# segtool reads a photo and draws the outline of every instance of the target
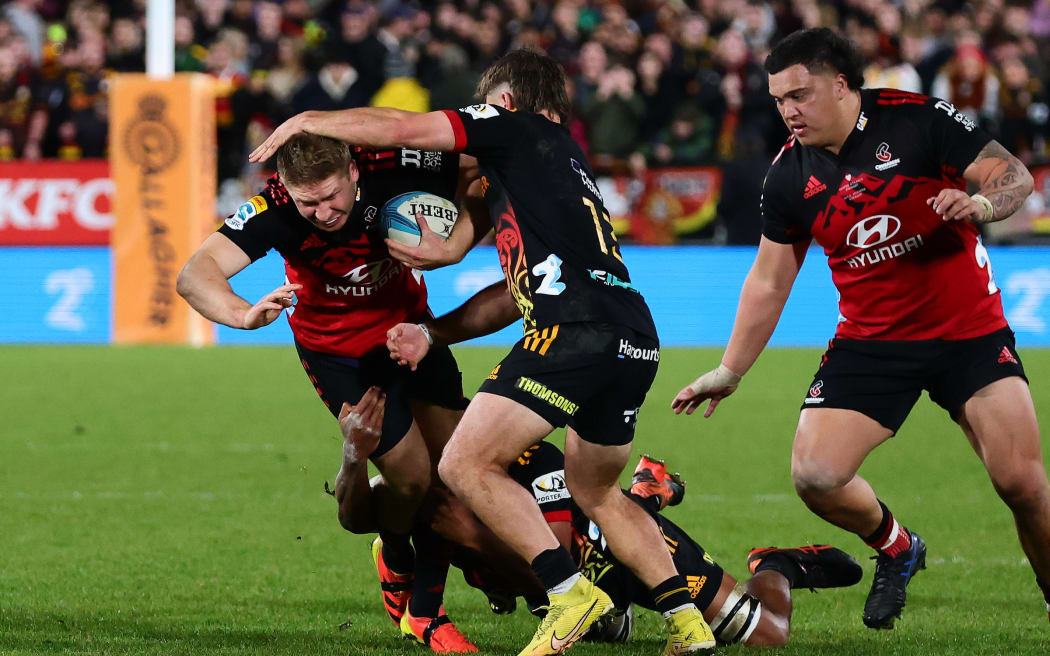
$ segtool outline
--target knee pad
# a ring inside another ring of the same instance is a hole
[[[728,596],[710,624],[717,640],[723,644],[732,644],[745,641],[757,627],[761,616],[761,602],[746,591],[746,584],[738,582]]]

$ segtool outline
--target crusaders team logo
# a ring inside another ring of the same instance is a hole
[[[823,380],[817,380],[811,387],[809,390],[809,395],[814,398],[818,397],[821,395],[823,384]]]
[[[892,154],[890,153],[888,144],[885,142],[881,142],[877,150],[875,155],[877,159],[881,162],[888,162],[892,158]]]

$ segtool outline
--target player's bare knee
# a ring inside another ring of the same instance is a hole
[[[374,522],[363,522],[360,518],[349,512],[344,512],[341,508],[338,513],[338,520],[341,526],[347,531],[357,535],[373,533],[377,531]]]
[[[831,468],[825,463],[810,459],[803,459],[795,458],[792,462],[791,474],[793,483],[797,493],[806,503],[818,503],[823,499],[845,486],[852,478],[852,473],[838,472]]]
[[[455,447],[453,442],[447,447],[442,455],[437,467],[438,475],[443,483],[457,496],[462,496],[462,491],[475,485],[482,465],[478,463],[475,457]]]
[[[1044,470],[1038,466],[1026,466],[1016,468],[1006,473],[995,475],[993,479],[993,484],[999,496],[1013,512],[1029,512],[1045,510],[1050,502],[1050,490]]]
[[[585,514],[590,517],[600,516],[605,511],[624,498],[618,485],[607,486],[581,485],[571,478],[566,481],[572,498]]]

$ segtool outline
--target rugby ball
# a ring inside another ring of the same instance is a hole
[[[380,211],[380,219],[383,231],[387,237],[394,241],[414,247],[420,243],[420,231],[417,216],[424,218],[429,228],[443,238],[447,239],[458,217],[458,209],[452,201],[436,195],[420,191],[400,194],[387,202]]]

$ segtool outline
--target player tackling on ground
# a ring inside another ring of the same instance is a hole
[[[767,172],[762,202],[763,234],[756,259],[743,285],[733,331],[720,365],[682,390],[671,404],[676,413],[691,413],[708,398],[707,416],[736,388],[771,336],[812,238],[824,248],[841,301],[838,329],[817,370],[802,407],[792,453],[792,477],[797,492],[810,509],[824,519],[859,536],[878,552],[876,572],[862,618],[871,628],[891,628],[905,604],[907,583],[925,565],[926,545],[920,536],[901,525],[857,471],[868,453],[895,434],[923,389],[958,423],[985,466],[998,493],[1013,513],[1020,541],[1050,607],[1050,495],[1032,399],[977,225],[1006,218],[1019,208],[1034,186],[1029,172],[1013,156],[946,101],[891,89],[861,89],[863,64],[851,43],[824,28],[795,32],[776,46],[765,62],[770,92],[792,135]]]
[[[683,501],[685,483],[668,473],[664,463],[642,455],[625,496],[645,510],[656,522],[678,571],[685,577],[690,596],[705,616],[720,644],[742,643],[751,646],[780,646],[789,640],[793,600],[792,589],[846,587],[856,583],[862,578],[862,569],[851,556],[829,545],[810,545],[792,549],[758,548],[749,552],[746,563],[753,577],[741,582],[727,572],[690,535],[660,512]],[[614,642],[626,642],[633,630],[632,604],[654,610],[654,598],[637,577],[620,565],[598,528],[581,511],[565,486],[564,453],[547,441],[528,447],[509,467],[509,475],[531,495],[560,543],[569,550],[586,576],[609,594],[618,609],[595,622],[585,639]],[[472,530],[456,508],[439,501],[426,507],[418,519],[458,547],[453,562],[463,569],[467,581],[486,592],[494,613],[511,613],[516,605],[515,596],[529,597],[537,592],[532,575],[513,570],[516,562],[525,563],[502,545]],[[385,401],[372,389],[340,419],[345,442],[358,452],[367,454],[378,445]],[[340,513],[369,513],[373,494],[385,484],[378,475],[370,484],[353,485],[351,493],[339,499]],[[368,481],[367,470],[363,462],[345,462],[339,476]],[[359,414],[360,423],[346,421],[350,410]],[[453,322],[447,316],[438,322],[449,328]],[[426,355],[425,341],[417,355]],[[540,612],[531,601],[530,610]]]
[[[558,542],[526,490],[508,476],[506,467],[528,446],[544,438],[559,426],[566,426],[566,480],[576,502],[600,527],[619,559],[653,591],[657,608],[668,618],[669,634],[665,655],[712,648],[716,642],[668,554],[653,518],[621,494],[617,479],[627,462],[638,410],[656,374],[659,344],[648,306],[630,281],[588,160],[561,122],[569,110],[562,69],[549,57],[523,49],[504,56],[483,75],[478,94],[487,102],[455,111],[418,114],[383,108],[303,113],[282,124],[250,158],[264,160],[292,135],[304,130],[367,146],[401,145],[437,151],[461,151],[477,157],[506,282],[523,318],[525,335],[486,380],[469,405],[440,461],[441,478],[491,529],[532,565],[548,592],[550,609],[522,656],[560,653],[573,644],[612,603],[609,596],[580,575],[570,554]]]

